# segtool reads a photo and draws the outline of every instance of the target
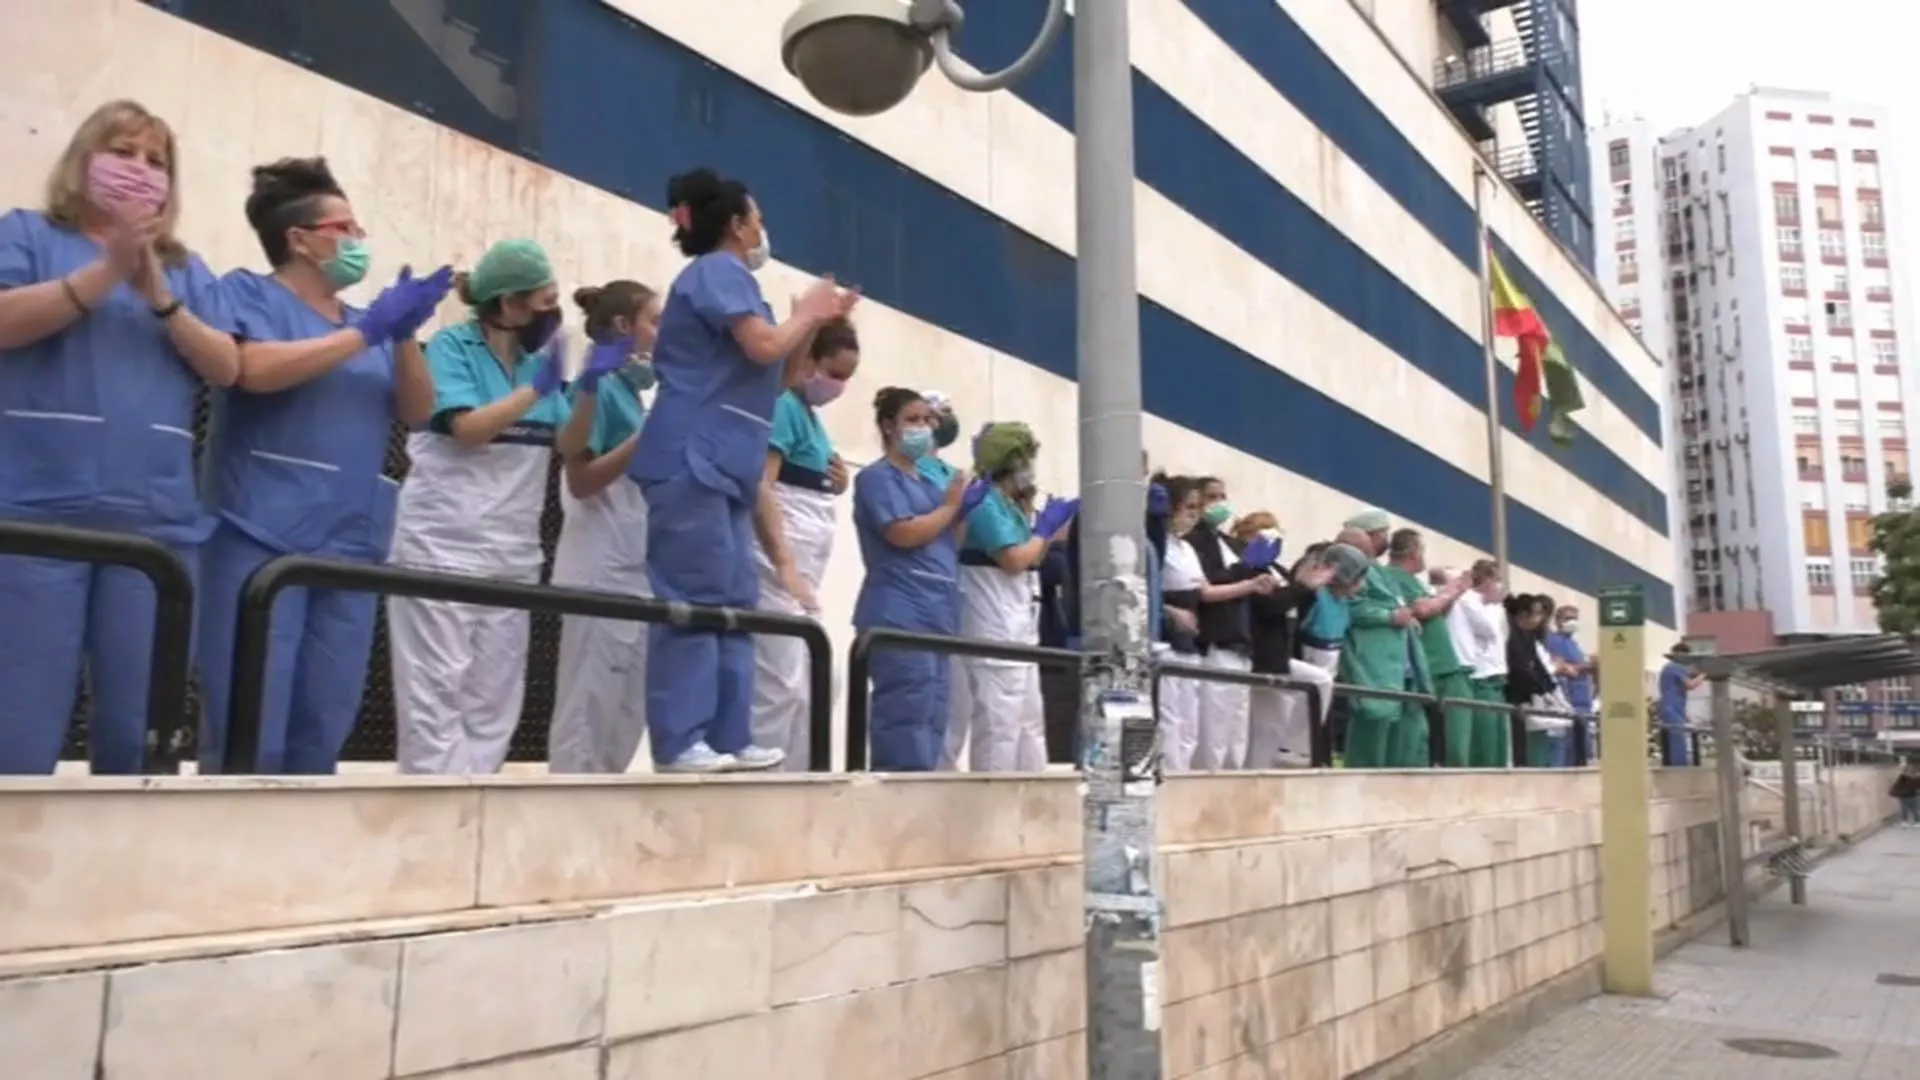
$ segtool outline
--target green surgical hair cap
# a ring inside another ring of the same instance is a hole
[[[468,276],[466,294],[474,304],[483,304],[501,296],[529,292],[553,284],[555,279],[547,254],[537,242],[529,239],[511,239],[497,242],[488,249]]]

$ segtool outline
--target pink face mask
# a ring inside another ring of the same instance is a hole
[[[170,194],[170,180],[166,173],[137,160],[115,154],[102,152],[94,154],[88,161],[88,195],[98,206],[118,213],[135,212],[153,214],[165,207]]]
[[[844,393],[847,384],[843,381],[818,375],[813,375],[804,380],[800,387],[803,398],[812,406],[821,407],[834,401]]]

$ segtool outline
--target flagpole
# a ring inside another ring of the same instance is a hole
[[[1508,551],[1506,490],[1503,456],[1503,434],[1499,385],[1499,365],[1495,345],[1490,235],[1484,212],[1485,191],[1492,178],[1481,160],[1474,162],[1474,208],[1479,251],[1480,295],[1486,390],[1486,412],[1492,518],[1491,523],[1493,557],[1503,578],[1510,574]]]

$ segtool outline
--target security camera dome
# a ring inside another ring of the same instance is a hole
[[[816,100],[833,111],[855,116],[869,116],[883,112],[904,101],[931,63],[932,48],[926,34],[911,24],[907,0],[806,0],[786,21],[782,36],[784,65]]]

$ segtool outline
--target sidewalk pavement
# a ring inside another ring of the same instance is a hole
[[[1727,945],[1724,925],[1715,928],[1661,962],[1656,971],[1656,999],[1597,997],[1541,1026],[1460,1080],[1920,1080],[1920,830],[1891,827],[1820,866],[1808,882],[1808,906],[1794,909],[1783,886],[1752,907],[1751,947],[1738,951]]]

